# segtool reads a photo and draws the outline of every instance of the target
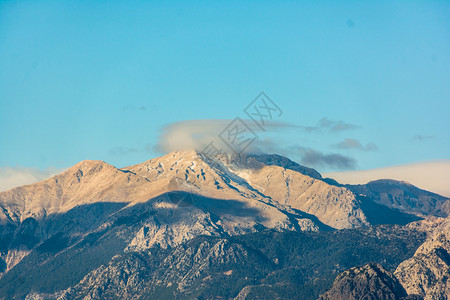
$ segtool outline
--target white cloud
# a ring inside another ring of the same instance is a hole
[[[448,197],[450,197],[450,160],[440,160],[442,161],[425,162],[406,165],[358,171],[335,172],[323,174],[323,176],[332,178],[343,184],[363,184],[373,180],[382,179],[392,179],[402,181],[406,181],[420,188]]]
[[[162,129],[155,151],[166,153],[174,151],[194,149],[198,151],[204,150],[211,142],[223,152],[232,151],[220,137],[221,135],[224,139],[227,135],[224,131],[228,129],[237,129],[233,126],[229,127],[237,120],[223,119],[203,119],[201,120],[191,120],[172,123]],[[239,126],[239,131],[247,127],[251,131],[245,131],[242,136],[242,140],[250,139],[254,138],[258,139],[258,135],[262,131],[252,120],[241,120],[236,124],[245,124],[246,127]],[[265,129],[269,131],[285,128],[298,128],[294,125],[280,122],[270,122],[266,121],[265,125]],[[250,151],[255,151],[253,143],[247,150]]]
[[[41,181],[60,173],[62,171],[61,169],[49,168],[42,170],[36,168],[18,167],[0,167],[0,191],[4,191],[12,188]]]
[[[341,120],[334,120],[323,118],[314,126],[308,126],[296,125],[288,123],[271,121],[265,120],[264,131],[251,120],[247,120],[239,119],[243,122],[232,123],[237,119],[211,119],[189,120],[176,122],[169,124],[162,129],[157,143],[154,150],[165,153],[174,151],[195,149],[200,152],[212,142],[218,148],[223,152],[231,151],[220,137],[225,135],[229,132],[233,133],[236,127],[231,125],[239,123],[243,123],[251,130],[241,137],[241,141],[256,137],[256,143],[252,143],[249,147],[245,147],[247,152],[267,152],[265,148],[261,148],[266,141],[260,139],[260,135],[264,135],[271,132],[275,136],[280,129],[293,129],[308,133],[317,133],[326,132],[335,133],[348,130],[352,130],[360,128],[359,126],[345,122]],[[377,149],[374,144],[369,144],[364,146],[360,145],[363,150],[368,151]],[[239,126],[239,132],[244,127]],[[224,134],[225,129],[230,130]]]

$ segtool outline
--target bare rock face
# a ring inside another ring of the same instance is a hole
[[[279,167],[275,166],[270,166],[253,173],[247,179],[263,193],[283,204],[315,216],[325,224],[338,229],[359,227],[369,224],[359,202],[354,194],[346,188],[331,186],[321,180],[317,180],[290,170],[283,170]]]
[[[223,229],[212,220],[210,214],[202,211],[193,207],[187,207],[181,210],[171,209],[161,210],[157,218],[155,217],[147,221],[137,233],[127,247],[125,251],[133,251],[140,252],[145,251],[154,247],[158,247],[164,249],[174,247],[187,241],[198,235],[219,236],[223,233]]]
[[[353,228],[369,224],[364,213],[361,208],[360,202],[352,192],[346,188],[331,185],[322,180],[322,176],[314,170],[303,167],[285,158],[275,155],[244,156],[242,155],[237,158],[222,158],[221,160],[228,170],[237,176],[243,179],[252,187],[260,193],[269,197],[275,203],[293,208],[316,217],[323,223],[334,228],[342,229],[345,228]]]
[[[432,221],[428,220],[423,227],[430,229],[430,234],[427,240],[417,250],[413,257],[401,263],[396,270],[394,274],[409,294],[418,294],[427,299],[446,299],[447,295],[450,295],[450,281],[448,281],[450,274],[450,219],[435,219]],[[434,222],[436,225],[430,224]]]
[[[399,282],[391,273],[387,271],[379,264],[372,263],[361,267],[352,268],[338,275],[334,282],[332,288],[322,295],[319,299],[324,300],[328,299],[333,300],[339,300],[380,299],[393,300],[407,298],[407,293]]]
[[[1,278],[3,274],[7,272],[20,262],[23,258],[29,254],[31,250],[30,250],[25,246],[21,246],[17,249],[12,249],[3,255],[0,255],[0,263],[1,261],[0,267],[4,266],[3,267],[0,271],[0,278]]]

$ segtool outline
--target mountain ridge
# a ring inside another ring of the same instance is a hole
[[[290,232],[332,233],[341,230],[354,230],[370,236],[373,225],[382,224],[402,225],[427,217],[439,217],[446,212],[440,208],[449,200],[410,186],[404,191],[404,184],[393,182],[387,191],[384,186],[355,187],[329,182],[317,172],[278,155],[247,155],[233,156],[225,155],[209,158],[195,151],[178,151],[134,165],[119,169],[103,161],[89,160],[81,161],[64,172],[41,182],[16,188],[0,193],[0,299],[3,291],[14,296],[16,286],[47,286],[48,292],[55,292],[44,283],[39,283],[40,269],[58,273],[69,281],[57,283],[58,290],[62,290],[80,283],[84,289],[87,282],[96,282],[95,269],[108,281],[112,273],[108,266],[116,255],[139,253],[146,257],[152,253],[168,253],[182,249],[201,236],[228,243],[229,239],[267,231]],[[77,272],[71,275],[54,266],[65,265],[62,259],[74,259],[79,254],[84,260],[78,261],[79,267],[68,263],[67,268],[75,268]],[[247,255],[248,251],[236,243],[224,256]],[[218,268],[224,257],[217,256],[215,243],[205,243],[205,251],[213,251]],[[262,289],[271,288],[270,284],[261,283],[242,292],[253,294]],[[264,277],[257,269],[276,269],[278,258],[273,258],[273,263],[264,266],[255,264],[255,272]],[[28,272],[34,275],[20,284],[14,280]],[[184,283],[191,294],[190,284],[197,282],[194,275],[190,274],[190,281]],[[202,249],[198,255],[188,256],[190,260],[194,260],[205,254]],[[196,246],[185,248],[198,251]],[[184,293],[179,285],[175,290]],[[383,235],[377,237],[381,244]],[[69,289],[65,295],[73,295]],[[411,231],[422,232],[412,227]],[[399,240],[405,239],[401,233]],[[413,205],[424,202],[422,206]],[[412,262],[409,267],[416,268]]]
[[[409,197],[410,191],[404,192],[403,186],[407,186],[431,202],[438,200],[443,207],[448,198],[419,189],[411,185],[396,181],[386,180],[372,181],[365,185],[344,185],[324,179],[317,171],[302,166],[284,157],[274,154],[227,156],[219,157],[213,166],[196,151],[178,151],[125,168],[117,168],[103,161],[97,160],[83,160],[62,173],[40,182],[11,189],[0,193],[0,222],[4,223],[8,220],[17,220],[19,213],[22,221],[28,216],[40,216],[66,210],[84,203],[105,201],[104,197],[95,193],[101,189],[106,193],[108,189],[115,189],[116,193],[124,195],[132,194],[133,202],[139,202],[176,189],[183,189],[203,195],[207,189],[210,197],[220,189],[220,197],[238,198],[243,195],[247,197],[274,198],[276,202],[282,203],[315,215],[320,212],[319,204],[314,202],[311,198],[326,198],[321,194],[320,189],[335,190],[339,193],[357,194],[364,194],[379,204],[412,214],[437,214],[442,217],[448,213],[447,208],[437,207],[435,212],[429,207],[417,207],[413,197]],[[398,189],[396,197],[403,192],[409,200],[391,200],[391,194],[381,195],[373,191],[373,186],[378,184],[393,185]],[[293,203],[289,181],[295,178],[302,179],[311,196],[298,194]],[[270,173],[280,175],[279,182],[285,186],[282,193],[268,187],[263,181]],[[132,193],[127,190],[123,181],[141,191]],[[95,197],[86,196],[80,201],[83,189],[88,189]],[[92,181],[93,174],[101,178],[90,187],[85,182]],[[148,184],[160,180],[160,185],[166,185],[167,189]],[[213,175],[214,183],[204,177],[207,173]],[[358,207],[357,200],[351,200],[351,207]],[[360,216],[357,223],[364,224],[364,217]],[[106,184],[102,181],[114,182],[117,186]],[[116,196],[112,197],[110,192],[109,201],[115,201]],[[178,174],[181,165],[185,174]],[[45,192],[47,200],[38,194]],[[332,188],[334,187],[349,189],[350,193],[345,190]],[[263,189],[257,187],[265,184]],[[329,221],[330,225],[337,221]]]

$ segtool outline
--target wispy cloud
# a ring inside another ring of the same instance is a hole
[[[378,150],[378,147],[373,143],[369,143],[365,145],[364,145],[359,141],[355,139],[349,138],[348,138],[334,145],[335,148],[346,150],[352,150],[350,149],[365,151],[374,151]]]
[[[20,167],[0,167],[0,191],[8,190],[9,189],[20,186],[33,183],[44,180],[59,173],[63,171],[63,169],[49,168],[42,170],[36,168]]]
[[[211,142],[226,151],[227,147],[219,137],[220,133],[234,120],[228,119],[203,119],[199,120],[190,120],[175,122],[167,125],[160,131],[159,140],[155,147],[158,152],[168,152],[189,149],[202,150]],[[324,133],[322,132],[336,133],[360,128],[359,126],[345,122],[341,120],[332,120],[327,118],[323,118],[314,126],[294,125],[294,124],[282,122],[272,122],[266,121],[265,130],[269,132],[282,129],[293,129],[309,133]],[[261,128],[256,125],[252,120],[244,120],[250,129],[257,134],[261,132]],[[376,146],[372,143],[364,146],[367,151],[374,150]],[[249,151],[255,151],[255,145],[249,146]]]
[[[229,148],[220,137],[220,135],[229,125],[234,120],[226,119],[204,119],[202,120],[189,120],[172,123],[163,128],[160,133],[158,142],[155,147],[155,150],[165,153],[175,151],[193,149],[201,152],[207,145],[213,142],[217,148],[221,149],[223,152],[232,151]],[[302,128],[298,126],[287,123],[279,122],[270,122],[266,121],[265,128],[268,131],[273,131],[290,128]],[[253,133],[257,134],[263,130],[251,120],[243,120]],[[246,151],[255,151],[254,145],[251,145]]]
[[[219,119],[210,119],[208,120],[193,120],[171,123],[162,129],[157,143],[154,150],[165,153],[175,151],[193,149],[201,152],[211,142],[224,153],[230,150],[218,136],[233,120]],[[259,138],[247,148],[245,152],[250,153],[275,153],[288,156],[298,160],[304,165],[315,168],[321,168],[329,170],[350,170],[355,168],[357,164],[355,159],[351,157],[337,153],[327,153],[311,148],[293,144],[287,147],[286,143],[280,143],[274,140],[273,135],[269,137],[266,136]],[[323,119],[320,123],[320,128],[326,128],[327,130],[338,131],[357,127],[355,125],[347,124],[341,121],[331,121],[327,119]],[[306,127],[279,122],[269,122],[266,127],[266,132],[272,131],[276,136],[276,131],[283,129],[306,130]],[[255,133],[259,134],[261,129],[249,120],[245,121]],[[370,150],[375,145],[365,145]]]
[[[326,118],[322,118],[317,124],[316,126],[308,126],[304,129],[308,132],[318,132],[327,131],[333,133],[341,132],[344,131],[357,129],[361,128],[360,126],[344,122],[345,121],[339,120],[333,120]]]
[[[430,135],[423,135],[417,134],[410,139],[412,141],[424,141],[429,140],[434,138],[434,136]]]
[[[309,167],[330,170],[351,170],[356,168],[357,162],[354,158],[337,153],[329,152],[326,153],[319,150],[308,147],[304,147],[299,145],[294,145],[286,146],[281,143],[278,143],[270,139],[262,139],[256,141],[252,148],[252,152],[257,153],[274,153],[284,155],[294,159],[298,159],[301,164]]]

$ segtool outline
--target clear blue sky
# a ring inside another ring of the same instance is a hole
[[[361,128],[337,133],[313,133],[291,130],[278,136],[286,139],[286,144],[295,143],[326,153],[337,153],[355,158],[360,169],[450,158],[450,1],[252,1],[191,1],[168,2],[158,1],[134,2],[116,1],[0,1],[0,167],[17,166],[40,168],[70,166],[84,159],[100,159],[120,167],[144,161],[160,154],[153,149],[161,129],[172,122],[195,119],[232,119],[237,116],[244,117],[242,110],[260,91],[265,91],[284,111],[280,121],[312,127],[323,117],[356,125]],[[374,143],[379,150],[339,149],[334,145],[346,139],[358,140],[362,145]]]

